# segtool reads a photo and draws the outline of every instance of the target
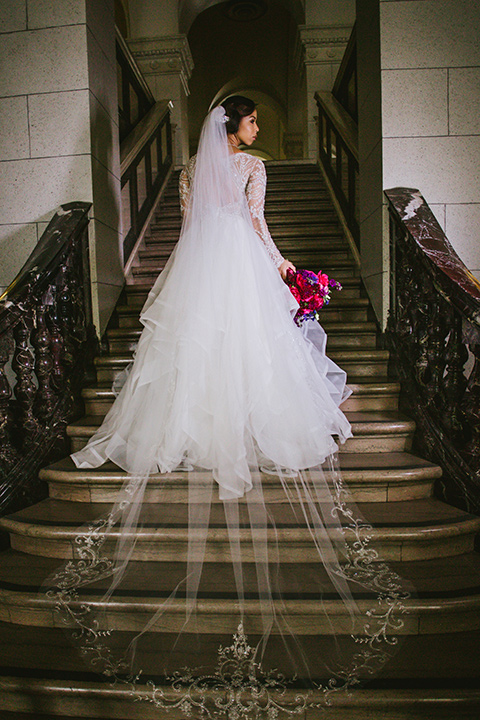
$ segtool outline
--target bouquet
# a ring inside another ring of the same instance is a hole
[[[294,318],[295,323],[299,326],[306,320],[310,319],[319,320],[319,312],[321,308],[329,303],[331,289],[342,290],[341,284],[321,272],[317,274],[311,271],[302,269],[295,272],[288,268],[286,278],[286,282],[290,290],[300,306]]]

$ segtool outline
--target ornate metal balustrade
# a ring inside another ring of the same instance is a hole
[[[415,447],[422,454],[443,467],[444,475],[438,489],[448,501],[476,512],[480,511],[480,284],[465,266],[453,249],[424,199],[417,190],[398,188],[386,191],[390,212],[391,258],[392,269],[391,286],[391,307],[386,337],[392,356],[392,364],[402,384],[402,400],[405,410],[416,419]]]
[[[80,414],[80,391],[82,382],[96,350],[96,340],[91,318],[87,234],[89,203],[76,202],[65,205],[56,213],[21,271],[0,298],[0,512],[4,513],[36,501],[46,492],[37,477],[39,467],[68,454],[65,431],[67,423]]]
[[[358,209],[358,179],[359,175],[358,152],[358,131],[355,123],[347,112],[330,92],[315,93],[318,111],[319,153],[320,166],[335,205],[356,262],[360,265],[359,247],[360,237]]]

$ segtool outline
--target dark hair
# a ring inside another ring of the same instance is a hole
[[[229,119],[226,124],[227,133],[237,133],[241,119],[252,114],[256,106],[255,102],[250,99],[243,96],[236,96],[231,96],[221,103],[222,107],[225,109],[225,112]]]

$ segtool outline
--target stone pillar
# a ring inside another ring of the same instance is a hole
[[[299,27],[300,39],[300,57],[305,67],[306,99],[307,104],[305,133],[307,138],[307,154],[310,159],[316,160],[318,155],[317,107],[314,97],[316,91],[331,91],[351,32],[351,26],[304,26]]]
[[[176,126],[176,165],[183,165],[189,159],[189,141],[187,100],[189,93],[189,87],[188,83],[194,66],[186,35],[179,34],[160,37],[134,39],[129,41],[129,46],[141,70],[147,81],[154,96],[158,100],[168,99],[173,102],[172,119]]]
[[[384,232],[385,212],[383,190],[382,163],[383,159],[381,101],[380,44],[380,30],[378,0],[357,0],[357,60],[359,131],[359,158],[360,174],[359,183],[360,236],[361,274],[378,320],[383,329],[386,324],[389,306],[389,239],[388,232]]]
[[[77,200],[93,202],[93,207],[89,233],[94,319],[98,332],[102,333],[124,281],[119,249],[119,222],[120,180],[118,144],[118,118],[113,0],[70,0],[65,4],[54,0],[14,0],[0,5],[0,62],[2,69],[0,80],[0,180],[2,200],[0,207],[0,287],[7,286],[27,258],[58,205]]]

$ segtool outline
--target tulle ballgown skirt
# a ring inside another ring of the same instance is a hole
[[[345,373],[325,356],[325,335],[317,323],[309,322],[302,331],[291,319],[298,306],[253,229],[239,215],[226,213],[219,224],[218,217],[204,218],[203,227],[190,230],[196,240],[183,236],[172,259],[152,290],[140,317],[144,329],[125,385],[105,421],[88,446],[72,457],[80,468],[96,467],[108,458],[130,473],[170,472],[182,462],[212,471],[219,486],[221,500],[241,496],[251,488],[251,470],[264,462],[295,470],[319,465],[337,449],[333,435],[343,441],[351,434],[349,424],[338,406],[347,395]]]
[[[72,456],[79,468],[95,468],[109,459],[126,471],[126,481],[112,508],[79,530],[72,544],[72,558],[46,583],[46,591],[82,653],[98,671],[130,686],[133,697],[155,704],[162,711],[175,708],[190,717],[192,709],[212,718],[276,718],[280,710],[293,715],[318,702],[318,693],[330,694],[351,687],[383,665],[396,645],[407,589],[401,578],[387,566],[369,544],[371,526],[360,517],[345,490],[334,458],[339,445],[351,435],[350,425],[339,406],[348,394],[345,373],[325,356],[325,332],[313,321],[298,328],[292,320],[298,306],[247,218],[233,210],[205,214],[195,228],[185,227],[175,251],[151,292],[140,315],[144,329],[122,389],[105,420],[86,447]],[[285,695],[285,676],[302,678],[308,692]],[[177,477],[188,484],[173,497],[170,491]],[[155,499],[145,495],[155,473]],[[119,612],[119,633],[109,631]],[[155,677],[146,690],[141,684],[148,675]],[[138,586],[147,582],[142,603]],[[161,475],[180,469],[180,475]]]

